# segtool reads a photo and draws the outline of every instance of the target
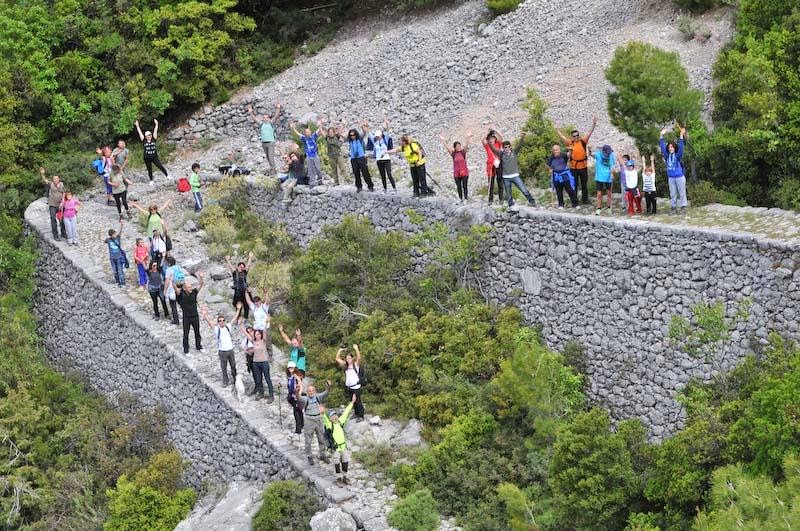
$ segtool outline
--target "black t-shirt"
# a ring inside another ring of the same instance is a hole
[[[247,270],[239,272],[237,268],[232,274],[233,280],[233,289],[239,291],[245,291],[247,288]]]
[[[184,318],[189,317],[198,317],[197,300],[198,291],[195,287],[191,292],[187,293],[182,289],[177,293],[176,299],[182,310]]]
[[[154,140],[149,141],[145,140],[143,141],[144,151],[144,157],[155,157],[157,154],[156,141]]]

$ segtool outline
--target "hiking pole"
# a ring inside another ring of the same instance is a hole
[[[440,187],[439,183],[434,179],[430,173],[426,171],[426,176],[438,187]]]
[[[279,412],[279,424],[281,428],[283,427],[282,422],[282,418],[281,391],[282,385],[280,381],[277,385],[278,404]]]

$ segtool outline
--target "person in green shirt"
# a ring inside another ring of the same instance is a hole
[[[146,227],[146,233],[148,236],[152,235],[153,231],[157,230],[162,234],[166,234],[166,230],[167,228],[162,217],[162,213],[170,206],[172,200],[170,199],[163,204],[160,208],[156,205],[152,204],[146,209],[140,206],[138,200],[132,201],[132,205],[138,210],[146,214],[147,214]]]
[[[349,484],[347,477],[351,453],[348,449],[344,427],[358,397],[354,394],[350,402],[340,416],[336,410],[329,411],[328,413],[322,405],[323,415],[323,424],[326,430],[330,432],[332,440],[334,456],[334,466],[337,477],[336,482],[341,485]]]
[[[248,105],[248,111],[251,117],[259,126],[260,139],[270,167],[270,172],[276,173],[275,148],[275,131],[274,122],[278,119],[281,109],[280,101],[276,100],[275,111],[273,115],[264,114],[260,116],[256,115],[252,105]]]
[[[201,185],[198,173],[200,170],[200,164],[196,162],[191,165],[192,171],[188,180],[191,187],[191,192],[193,196],[195,204],[194,207],[195,212],[200,212],[203,208],[203,202],[201,192]]]

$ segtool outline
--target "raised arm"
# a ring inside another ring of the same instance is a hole
[[[140,141],[144,141],[144,135],[140,127],[139,121],[137,119],[135,122],[135,125]]]
[[[50,185],[50,181],[46,178],[46,173],[44,167],[40,167],[39,169],[39,173],[42,180],[46,185]]]
[[[253,109],[252,104],[249,104],[247,108],[249,114],[252,120],[258,124],[259,120]]]
[[[447,143],[445,138],[443,134],[439,134],[439,138],[447,152],[451,155],[453,154],[453,150]]]
[[[553,128],[557,135],[561,140],[564,144],[568,145],[569,141],[559,128],[554,125]]]
[[[361,125],[362,129],[363,137],[365,138],[369,137],[369,124],[367,120],[363,120],[360,125]]]
[[[339,348],[336,354],[335,360],[338,365],[343,368],[346,366],[346,362],[342,359],[341,354],[346,350],[343,348]]]
[[[653,154],[650,155],[650,160],[651,170],[655,178],[655,158]]]
[[[317,120],[317,130],[314,132],[319,136],[323,136],[326,134],[326,130],[324,127],[324,120],[325,119],[321,118]]]
[[[301,348],[304,346],[301,332],[299,328],[296,328],[295,331],[295,337],[298,341],[299,345]]]
[[[524,141],[527,135],[527,131],[522,131],[516,145],[513,150],[515,155],[517,155],[522,148],[524,144]]]
[[[482,141],[483,145],[488,147],[496,156],[500,156],[500,150],[499,150],[495,147],[493,143],[489,143],[487,139],[484,138]]]
[[[197,274],[197,278],[199,279],[199,283],[198,288],[197,287],[198,293],[205,285],[205,276],[204,272],[200,271]]]
[[[296,129],[297,122],[295,121],[291,121],[290,124],[290,128],[293,133],[299,137],[300,137],[304,136]]]
[[[254,254],[251,250],[248,254],[248,260],[246,264],[246,269],[249,270],[252,264],[254,256]]]
[[[353,344],[353,347],[356,355],[354,360],[355,364],[360,364],[362,357],[359,347],[357,344]]]
[[[144,213],[148,213],[148,210],[140,206],[138,200],[134,200],[136,201],[131,201],[132,206],[138,210]]]
[[[226,254],[225,259],[226,266],[231,274],[232,273],[236,270],[235,269],[230,260],[230,256]]]
[[[157,119],[154,119],[153,139],[157,139],[159,124]]]
[[[283,324],[279,325],[279,331],[281,336],[288,346],[291,347],[292,345],[291,341],[287,334],[285,333],[283,325],[281,325]]]
[[[587,144],[589,140],[596,127],[597,121],[597,119],[595,115],[592,122],[592,126],[590,130],[585,136],[583,140],[584,140]]]
[[[666,143],[665,144],[664,136],[668,130],[668,128],[663,128],[660,133],[659,142],[660,149],[662,154],[662,157],[666,159],[667,155],[668,155]]]
[[[279,99],[276,98],[275,109],[275,111],[272,117],[272,120],[275,121],[277,120],[280,114],[282,108]]]
[[[463,151],[467,151],[471,145],[473,141],[473,133],[472,131],[468,131],[466,135],[466,138],[464,143],[462,147]]]
[[[214,328],[215,324],[209,317],[208,314],[208,310],[205,306],[201,311],[203,319],[205,320],[209,327]]]
[[[170,206],[172,202],[172,200],[170,197],[160,208],[160,213],[163,214]]]

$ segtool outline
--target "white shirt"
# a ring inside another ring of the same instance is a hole
[[[215,337],[217,337],[219,351],[233,351],[233,343],[231,333],[228,325],[221,327],[215,325]]]
[[[251,305],[251,309],[253,313],[254,324],[253,326],[254,330],[259,330],[264,331],[268,326],[268,314],[269,306],[262,303],[257,306],[255,304]]]
[[[162,255],[166,253],[166,243],[162,237],[156,237],[158,238],[153,238],[151,243],[153,251],[162,253]]]
[[[165,285],[168,284],[168,287],[166,288],[165,293],[166,297],[171,300],[176,300],[175,283],[174,277],[175,269],[180,266],[175,265],[166,268],[165,273],[165,279],[171,281],[168,283],[165,280]]]
[[[638,171],[634,169],[630,170],[626,170],[625,174],[626,186],[627,189],[632,189],[638,187]]]
[[[643,175],[643,188],[645,192],[656,192],[655,177],[655,173],[649,173],[649,175],[646,171]]]
[[[345,385],[350,389],[354,390],[361,389],[360,380],[358,374],[358,367],[354,364],[353,366],[349,367],[345,370]]]

